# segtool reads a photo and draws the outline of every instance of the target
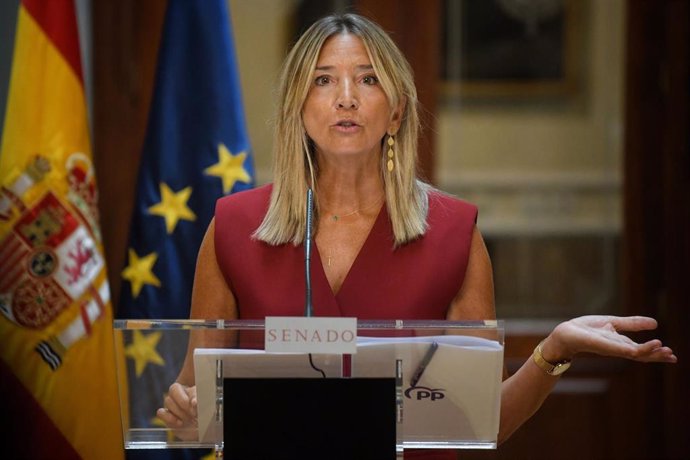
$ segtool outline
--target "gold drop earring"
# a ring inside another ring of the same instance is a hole
[[[388,146],[388,150],[387,155],[388,158],[387,163],[387,168],[390,173],[394,170],[394,152],[393,147],[395,143],[393,135],[389,135],[387,142]]]

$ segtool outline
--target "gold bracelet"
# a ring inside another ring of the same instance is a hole
[[[542,345],[546,339],[544,339],[536,346],[532,355],[533,360],[535,364],[547,374],[553,376],[558,376],[568,370],[571,365],[571,360],[566,360],[560,361],[556,363],[552,363],[545,360],[542,354]]]

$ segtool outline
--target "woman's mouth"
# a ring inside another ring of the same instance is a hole
[[[333,126],[336,128],[341,131],[347,132],[355,130],[361,126],[352,120],[340,120]]]

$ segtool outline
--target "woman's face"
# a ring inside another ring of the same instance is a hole
[[[312,79],[312,83],[302,111],[303,122],[307,133],[315,145],[317,154],[326,156],[345,157],[379,155],[381,151],[381,140],[387,132],[396,133],[399,126],[400,110],[392,110],[378,80],[361,39],[353,34],[339,34],[331,37],[325,42],[321,50]]]

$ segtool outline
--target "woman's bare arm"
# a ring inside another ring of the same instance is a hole
[[[190,319],[236,319],[238,315],[236,301],[221,272],[216,259],[214,239],[215,221],[211,221],[199,250],[195,272],[191,303]],[[196,391],[194,384],[193,352],[196,347],[209,347],[220,348],[230,345],[234,338],[224,331],[206,330],[191,330],[187,354],[185,362],[176,382],[171,385],[164,401],[164,408],[157,410],[157,416],[169,427],[179,429],[189,428],[191,430],[196,427],[197,408]]]

